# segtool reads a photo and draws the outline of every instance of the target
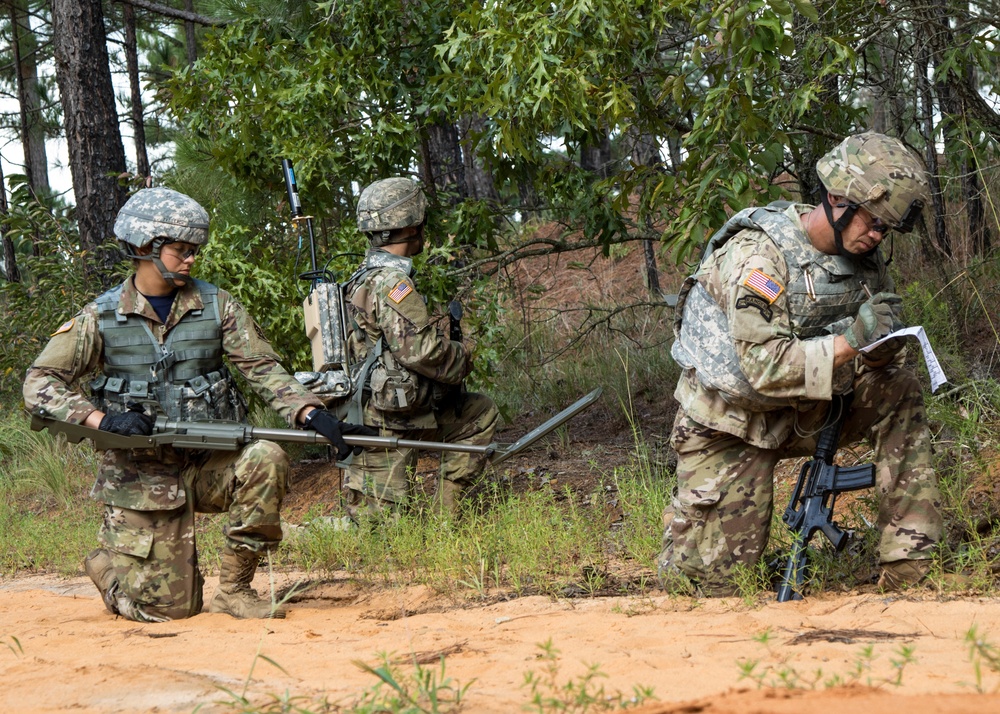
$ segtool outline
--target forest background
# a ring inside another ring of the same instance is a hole
[[[848,134],[872,128],[901,138],[923,157],[932,178],[932,199],[914,235],[887,241],[908,322],[926,327],[952,385],[929,397],[942,469],[975,462],[972,473],[986,473],[1000,406],[996,333],[1000,60],[996,2],[795,0],[498,2],[470,3],[445,0],[359,0],[324,2],[3,0],[0,88],[18,109],[0,117],[0,127],[23,147],[24,171],[3,176],[0,206],[0,401],[7,419],[22,424],[20,386],[26,368],[56,326],[128,271],[113,243],[113,219],[131,190],[148,184],[169,186],[197,198],[212,214],[211,242],[198,259],[197,276],[225,287],[249,308],[292,370],[310,366],[300,311],[311,253],[301,225],[291,222],[279,160],[293,161],[305,209],[313,218],[319,267],[340,279],[356,265],[365,245],[353,218],[359,189],[375,179],[403,174],[421,180],[431,202],[428,251],[418,260],[419,286],[437,313],[455,296],[465,303],[465,330],[478,344],[473,386],[491,392],[512,428],[602,384],[604,415],[636,429],[636,456],[650,431],[631,406],[638,399],[668,414],[677,369],[669,360],[670,314],[663,301],[696,260],[703,241],[734,211],[779,198],[818,199],[814,161]],[[644,288],[628,296],[585,293],[553,298],[546,282],[519,279],[518,266],[559,255],[561,270],[586,274],[628,256],[641,260]],[[983,573],[992,572],[999,508],[991,486],[962,481],[955,486],[955,503],[980,503],[974,518],[955,510],[952,558],[968,557],[970,538]],[[49,187],[46,140],[58,135],[67,141],[74,196],[72,202]],[[669,459],[655,455],[656,475],[669,479]],[[28,557],[4,566],[16,570],[42,562]],[[135,155],[125,155],[122,132],[132,135]],[[12,462],[16,449],[0,443],[0,454]]]

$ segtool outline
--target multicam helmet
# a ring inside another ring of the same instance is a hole
[[[850,203],[862,206],[874,216],[899,231],[910,232],[928,198],[929,188],[928,176],[920,159],[899,140],[876,132],[867,132],[848,137],[818,161],[816,167],[819,179],[830,193],[845,197]]]
[[[418,183],[408,178],[390,178],[374,182],[364,189],[360,196],[357,209],[358,229],[362,232],[372,234],[373,243],[378,234],[406,227],[421,225],[424,221],[427,201]]]
[[[120,210],[114,226],[115,234],[127,252],[134,257],[134,249],[148,245],[157,239],[161,239],[156,247],[169,242],[182,242],[200,246],[208,240],[209,217],[207,211],[193,199],[186,195],[167,188],[158,187],[140,190],[131,197]]]

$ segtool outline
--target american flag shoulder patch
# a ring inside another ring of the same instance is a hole
[[[402,280],[388,293],[388,297],[397,304],[398,304],[413,291],[412,286],[404,280]]]
[[[776,281],[758,269],[754,269],[744,281],[743,285],[749,288],[769,301],[769,303],[773,303],[783,291],[785,288]]]

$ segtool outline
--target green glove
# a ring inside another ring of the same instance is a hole
[[[859,350],[890,334],[898,323],[896,316],[902,301],[901,297],[893,293],[882,292],[873,296],[860,307],[856,319],[843,335],[852,348]]]

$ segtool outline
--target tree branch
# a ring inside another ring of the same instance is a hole
[[[160,15],[207,26],[226,26],[230,21],[209,17],[196,13],[178,9],[145,0],[114,0],[117,2],[127,3]]]

